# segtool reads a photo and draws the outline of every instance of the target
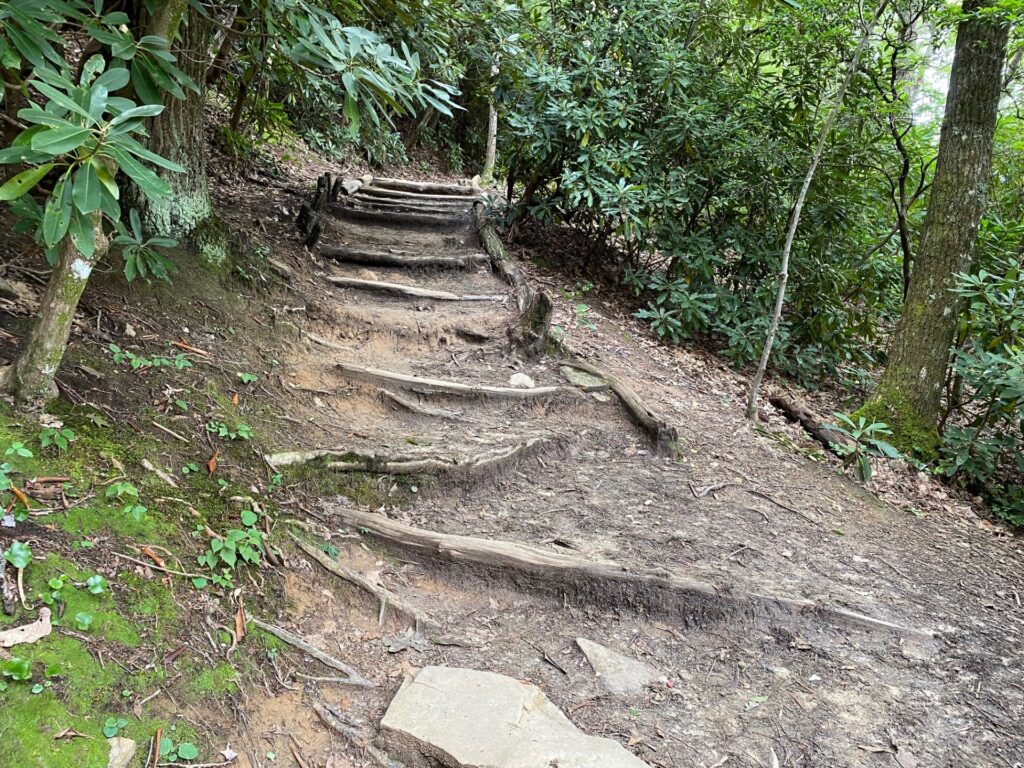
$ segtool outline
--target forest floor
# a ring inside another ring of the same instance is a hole
[[[61,571],[75,584],[93,571],[107,575],[112,588],[90,610],[99,618],[88,631],[63,626],[22,654],[49,665],[74,656],[39,695],[12,684],[1,694],[0,739],[23,766],[101,765],[103,718],[123,715],[143,759],[154,734],[201,745],[203,761],[251,766],[367,766],[379,764],[364,749],[407,673],[434,664],[497,672],[536,684],[584,732],[617,740],[650,766],[1023,766],[1024,747],[1024,543],[902,465],[882,467],[875,494],[848,479],[769,407],[758,431],[743,418],[744,378],[703,352],[661,345],[618,303],[592,294],[581,314],[578,286],[562,273],[520,259],[532,283],[552,289],[566,349],[630,383],[651,408],[680,432],[676,456],[660,456],[611,393],[572,390],[556,354],[527,363],[510,350],[504,331],[517,315],[512,290],[484,263],[458,269],[414,269],[344,264],[303,248],[291,222],[319,169],[305,168],[302,177],[256,178],[221,188],[223,218],[238,235],[236,263],[216,281],[193,280],[187,264],[171,288],[118,287],[115,279],[91,286],[61,379],[65,403],[54,410],[80,435],[67,454],[10,459],[20,475],[67,474],[69,494],[0,536],[31,542],[30,595]],[[372,512],[428,531],[518,543],[639,571],[656,568],[718,587],[716,597],[666,606],[614,599],[613,590],[573,589],[382,542],[344,519],[352,511]],[[339,206],[330,210],[319,245],[473,258],[483,252],[469,209],[458,227],[430,228],[366,223]],[[527,444],[531,447],[494,470],[403,474],[330,470],[323,461],[287,469],[268,466],[263,457],[284,451],[331,449],[341,456],[451,459]],[[199,574],[196,556],[229,530],[245,528],[240,510],[256,509],[278,557],[235,574],[234,590],[195,589],[189,577],[172,577],[152,566]],[[474,385],[509,387],[514,374],[571,391],[514,399],[428,394],[365,379],[339,363]],[[298,548],[291,534],[394,592],[441,625],[441,643],[411,633],[408,618],[327,572]],[[661,675],[637,694],[606,693],[575,642],[583,637],[648,663]],[[239,628],[244,610],[344,659],[376,685],[369,689],[303,679],[336,675],[264,631]],[[330,279],[382,281],[495,300],[445,301],[381,293]],[[136,522],[106,490],[127,476],[150,509]],[[108,350],[111,343],[148,359],[184,354],[192,367],[117,365]],[[4,305],[9,355],[32,309],[28,294]],[[823,610],[800,611],[732,599],[745,594],[811,600]],[[5,410],[4,438],[28,443],[39,425]],[[331,706],[359,736],[341,739],[316,716],[315,702]],[[31,289],[39,275],[16,259],[8,271]],[[93,599],[70,587],[65,617]],[[895,626],[844,619],[842,609]],[[67,726],[93,738],[58,737]],[[208,431],[211,421],[227,425],[227,436]]]

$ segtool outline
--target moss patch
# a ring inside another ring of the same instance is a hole
[[[237,672],[230,664],[224,663],[214,667],[203,669],[190,680],[186,687],[187,691],[194,695],[211,694],[216,695],[228,693],[235,693],[237,689]]]
[[[851,415],[854,421],[862,417],[869,423],[882,422],[888,425],[893,434],[887,441],[906,455],[915,455],[925,460],[934,459],[938,454],[940,438],[936,427],[922,422],[916,415],[907,398],[898,391],[890,388],[876,393],[874,397]]]

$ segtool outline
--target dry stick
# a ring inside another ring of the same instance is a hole
[[[907,627],[838,607],[805,599],[750,593],[718,586],[709,582],[686,578],[663,569],[652,571],[636,571],[614,562],[593,562],[580,557],[550,552],[519,543],[437,533],[389,520],[377,514],[339,507],[332,509],[334,515],[353,527],[365,530],[378,537],[405,546],[431,551],[448,560],[514,570],[537,577],[548,583],[554,578],[569,581],[587,581],[619,588],[631,588],[646,592],[660,602],[650,607],[670,606],[677,611],[682,601],[689,599],[739,608],[752,607],[768,610],[779,608],[792,615],[816,614],[826,619],[836,619],[870,628],[928,637],[934,636],[929,630]]]
[[[467,302],[503,301],[506,297],[502,295],[460,295],[445,291],[429,289],[389,282],[336,276],[328,276],[327,281],[337,286],[379,291],[406,296],[431,299],[443,301]]]
[[[446,255],[405,255],[387,252],[365,250],[335,245],[320,246],[320,254],[337,261],[367,265],[410,268],[427,267],[467,267],[474,264],[485,263],[488,259],[487,254],[475,253],[456,256]]]
[[[163,432],[176,439],[187,444],[191,442],[188,439],[168,428],[160,424],[156,420],[151,420],[152,425],[156,427]]]
[[[375,687],[374,683],[365,677],[354,668],[346,663],[328,654],[295,634],[284,629],[268,623],[250,614],[247,618],[259,628],[273,635],[279,639],[302,650],[322,663],[347,675],[346,679],[338,681],[354,686],[370,688]]]
[[[780,323],[788,279],[788,264],[801,214],[812,180],[823,154],[828,137],[838,117],[847,91],[874,29],[889,0],[881,0],[871,24],[865,29],[843,81],[836,95],[834,104],[822,128],[817,145],[790,216],[781,262],[775,305],[757,370],[752,381],[746,408],[746,417],[753,422],[758,418],[757,397],[770,357]]]
[[[345,374],[355,378],[379,384],[384,383],[398,384],[422,392],[474,396],[487,396],[514,399],[528,399],[558,395],[581,396],[576,388],[557,386],[545,386],[529,388],[517,388],[482,385],[471,385],[452,381],[421,377],[347,363],[335,363],[336,367]]]
[[[338,577],[365,590],[383,604],[389,606],[413,619],[417,623],[432,630],[440,628],[440,624],[389,590],[374,583],[362,575],[346,569],[329,557],[323,552],[308,544],[293,534],[289,534],[299,547],[326,570]]]
[[[172,575],[189,578],[208,578],[198,574],[174,570],[149,562],[143,561],[115,551],[111,553],[118,557],[151,569]]]

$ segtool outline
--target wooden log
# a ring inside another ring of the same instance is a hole
[[[582,397],[581,393],[573,387],[554,386],[545,386],[529,388],[521,388],[466,384],[452,381],[421,377],[347,363],[336,363],[336,368],[346,376],[379,385],[392,384],[426,394],[441,394],[512,399],[529,399],[562,396],[577,398]]]
[[[366,265],[411,268],[443,267],[448,268],[464,268],[488,262],[488,255],[481,253],[470,253],[458,255],[426,254],[418,255],[407,252],[390,252],[365,250],[338,245],[324,245],[319,248],[320,255],[342,262]]]
[[[363,210],[349,207],[339,207],[333,211],[334,215],[340,218],[388,226],[412,228],[423,228],[454,229],[468,226],[470,220],[468,215],[447,216]]]
[[[373,176],[370,186],[406,191],[424,194],[432,194],[476,196],[477,192],[472,186],[432,182],[422,182],[386,177]]]
[[[450,216],[454,215],[467,216],[471,213],[469,206],[458,207],[452,206],[427,205],[416,203],[393,202],[381,199],[358,197],[347,197],[332,205],[331,211],[348,209],[417,214],[437,216]]]
[[[675,455],[678,441],[678,433],[675,428],[657,417],[630,386],[616,376],[578,358],[570,356],[566,363],[571,366],[605,379],[631,416],[634,422],[646,432],[658,453],[664,455]]]
[[[446,203],[463,205],[477,201],[477,197],[467,197],[463,195],[423,194],[412,192],[364,185],[359,188],[359,196],[371,196],[377,198],[411,202],[416,201],[435,204]]]
[[[500,295],[461,295],[439,290],[428,289],[388,282],[336,276],[329,276],[325,279],[332,284],[344,287],[377,291],[406,296],[444,301],[463,302],[502,301],[507,297]]]
[[[478,204],[475,208],[475,214],[479,233],[482,245],[491,258],[492,263],[495,269],[515,290],[518,309],[522,312],[526,311],[533,301],[534,292],[522,270],[509,259],[500,238],[494,228],[483,217],[483,206]]]
[[[930,637],[934,634],[928,630],[907,627],[840,607],[805,599],[751,593],[662,569],[635,570],[616,562],[597,562],[573,555],[557,553],[519,543],[435,532],[390,520],[378,514],[336,505],[328,511],[350,526],[401,546],[432,554],[443,560],[479,566],[525,577],[534,587],[559,595],[568,587],[585,599],[618,608],[628,605],[638,609],[683,617],[698,623],[703,620],[729,618],[738,614],[755,612],[777,617],[781,614],[795,617],[814,616],[837,623],[858,625],[869,629]]]
[[[783,396],[773,395],[769,399],[770,404],[777,408],[791,421],[799,423],[814,439],[830,450],[834,450],[836,445],[855,445],[856,441],[847,435],[828,428],[814,412],[802,404],[787,400]]]

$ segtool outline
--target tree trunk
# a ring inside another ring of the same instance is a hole
[[[994,0],[965,0],[962,7],[966,17],[959,23],[955,51],[929,207],[903,313],[891,340],[888,363],[875,394],[860,413],[888,424],[894,430],[893,444],[906,452],[917,449],[927,456],[935,453],[938,443],[938,422],[950,348],[963,303],[951,292],[957,272],[969,271],[981,218],[986,206],[995,131],[1009,31],[1008,25],[996,15],[981,17],[975,12],[995,5]]]
[[[95,246],[93,255],[87,258],[78,251],[69,234],[61,243],[58,260],[40,301],[39,311],[19,358],[0,373],[0,391],[12,395],[18,405],[37,407],[57,395],[54,379],[65,352],[77,307],[94,265],[106,254],[109,243],[102,230],[102,215],[97,211],[93,216]]]
[[[492,97],[488,102],[488,126],[485,159],[483,170],[481,174],[481,183],[485,186],[490,186],[493,181],[493,177],[496,158],[496,149],[498,116],[496,106]]]
[[[183,12],[176,17],[163,12],[153,17],[148,28],[150,33],[178,39],[174,47],[179,67],[188,74],[200,89],[199,94],[186,89],[186,99],[177,99],[169,95],[165,100],[165,110],[148,124],[150,150],[175,162],[186,169],[183,173],[155,169],[173,191],[167,198],[147,199],[136,189],[131,196],[134,205],[139,208],[147,235],[160,235],[182,240],[190,235],[211,218],[213,211],[207,180],[204,122],[205,82],[209,47],[213,26],[210,20],[193,10]],[[168,3],[162,10],[177,3]],[[187,11],[187,2],[181,3]]]
[[[226,31],[206,76],[206,83],[210,86],[216,85],[226,72],[227,61],[234,47],[235,41],[240,32],[244,31],[247,24],[247,18],[237,9],[229,29]]]

